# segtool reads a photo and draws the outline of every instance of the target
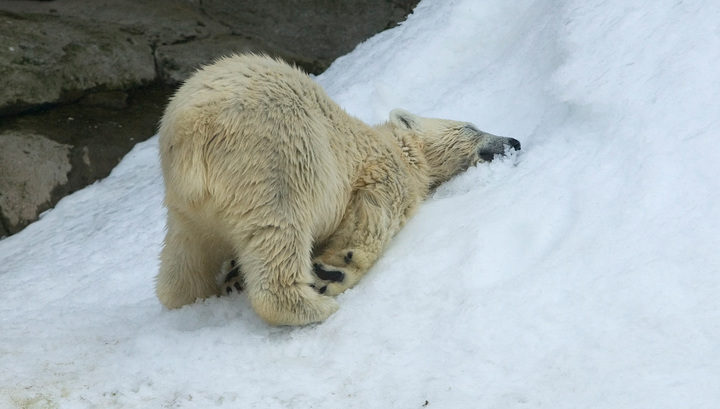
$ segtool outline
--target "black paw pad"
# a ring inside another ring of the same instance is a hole
[[[234,267],[236,268],[231,269],[226,276],[224,281],[227,283],[238,276],[240,271],[239,267]]]
[[[314,283],[309,285],[309,286],[314,289],[320,294],[324,294],[326,292],[327,288],[327,286],[324,286],[319,289],[318,290]]]
[[[322,265],[316,263],[314,266],[314,271],[318,278],[328,281],[337,282],[343,282],[345,274],[340,271],[328,271],[324,269]]]
[[[224,284],[228,284],[233,280],[237,278],[240,274],[240,268],[233,259],[231,262],[231,267],[233,267],[227,274],[224,280]],[[232,286],[228,285],[225,290],[227,294],[231,294],[234,289],[239,292],[243,290],[242,284],[239,281],[232,284]]]
[[[231,286],[227,286],[225,290],[227,294],[231,294],[233,291],[233,289],[238,292],[240,292],[243,290],[243,286],[238,282],[236,282]]]

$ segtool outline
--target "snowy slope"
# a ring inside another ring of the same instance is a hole
[[[108,178],[66,198],[38,222],[0,243],[0,407],[15,408],[210,408],[716,408],[720,406],[720,239],[720,161],[715,144],[720,133],[720,3],[713,1],[620,1],[424,0],[405,24],[368,40],[317,79],[348,112],[373,124],[384,121],[389,110],[399,106],[421,115],[470,120],[486,131],[522,140],[523,152],[468,171],[440,188],[398,236],[364,281],[338,298],[342,309],[323,324],[299,328],[268,327],[254,315],[242,295],[209,300],[174,311],[163,310],[153,295],[153,282],[165,222],[156,138],[137,146]]]

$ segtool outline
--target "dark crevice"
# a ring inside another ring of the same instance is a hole
[[[10,235],[9,223],[8,222],[1,212],[0,213],[0,239]]]

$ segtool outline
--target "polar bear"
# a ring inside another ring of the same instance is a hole
[[[222,293],[215,275],[229,259],[233,269],[227,280],[229,285],[244,289],[255,312],[267,322],[276,325],[300,325],[323,321],[340,307],[333,297],[356,284],[378,258],[391,239],[435,187],[478,162],[489,161],[509,148],[520,149],[518,140],[491,135],[466,122],[424,118],[399,109],[391,111],[388,123],[371,127],[343,111],[310,77],[286,63],[262,55],[235,55],[221,59],[199,70],[180,87],[168,104],[159,128],[159,145],[167,211],[167,231],[160,257],[160,268],[156,280],[156,294],[163,305],[171,309]]]

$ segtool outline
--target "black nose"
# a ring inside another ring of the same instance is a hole
[[[508,138],[508,143],[510,146],[512,148],[517,151],[521,150],[521,143],[517,140],[513,138]]]

